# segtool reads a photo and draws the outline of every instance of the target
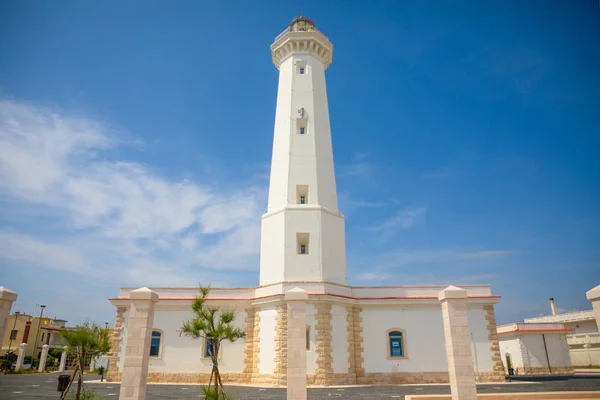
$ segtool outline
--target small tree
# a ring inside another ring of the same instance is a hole
[[[78,383],[76,395],[76,400],[80,400],[83,387],[83,373],[85,369],[86,360],[91,360],[109,352],[111,347],[108,331],[100,328],[97,324],[93,323],[85,322],[82,326],[78,326],[74,328],[63,328],[60,333],[67,343],[70,352],[75,353],[77,362],[76,373],[78,376]],[[68,390],[64,392],[62,399],[66,397]]]
[[[204,287],[200,284],[199,287],[199,294],[192,303],[192,307],[195,317],[184,322],[182,329],[183,333],[187,336],[196,339],[203,339],[210,343],[213,352],[209,352],[212,363],[212,370],[208,385],[204,390],[205,399],[226,399],[218,365],[218,357],[223,339],[233,342],[241,338],[245,337],[245,332],[241,329],[233,326],[235,315],[233,310],[221,311],[217,306],[208,306],[206,300],[210,290],[210,286]],[[214,379],[214,389],[211,387]]]

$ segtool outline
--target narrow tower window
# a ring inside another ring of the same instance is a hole
[[[306,73],[306,61],[297,61],[296,63],[297,73],[302,75]]]
[[[297,233],[297,242],[298,254],[302,255],[306,255],[309,254],[309,233]]]
[[[305,127],[300,127],[300,134],[305,134]]]
[[[308,185],[298,185],[296,186],[297,196],[297,204],[308,204]]]

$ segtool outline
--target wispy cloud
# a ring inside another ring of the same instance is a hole
[[[20,230],[19,224],[9,230],[0,231],[0,257],[9,262],[17,262],[24,268],[47,268],[77,272],[101,269],[108,275],[117,273],[121,280],[137,284],[178,284],[185,281],[192,285],[200,278],[198,271],[205,271],[204,275],[214,277],[209,271],[258,270],[259,232],[260,215],[266,195],[266,187],[240,185],[235,192],[222,187],[216,183],[174,179],[160,175],[149,166],[134,162],[108,160],[103,156],[105,150],[124,145],[115,139],[116,134],[97,121],[65,116],[58,112],[6,100],[0,102],[0,195],[7,205],[2,212],[19,216],[21,224],[28,227]],[[52,235],[40,235],[32,228],[40,218],[53,218],[53,225],[43,228],[52,230]],[[23,207],[27,207],[28,213],[19,213]]]
[[[425,264],[434,264],[438,265],[450,264],[464,267],[468,267],[472,263],[479,265],[484,261],[490,261],[516,254],[516,251],[506,250],[490,250],[468,251],[445,249],[394,249],[385,251],[363,258],[355,259],[352,266],[360,270],[368,268],[369,272],[376,271],[390,271],[405,267],[414,267]]]
[[[375,164],[368,161],[369,153],[364,152],[358,152],[354,154],[354,161],[349,164],[343,164],[336,167],[336,175],[341,178],[347,177],[368,176],[372,174],[377,170],[377,166]]]
[[[366,227],[366,230],[378,232],[383,231],[389,231],[395,229],[409,229],[422,218],[425,216],[427,208],[423,206],[417,207],[409,207],[399,212],[392,217],[384,221],[382,221],[374,225]]]

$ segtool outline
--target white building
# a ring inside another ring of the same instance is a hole
[[[528,318],[524,320],[527,323],[556,323],[563,324],[565,328],[570,330],[566,337],[569,346],[570,356],[573,366],[583,367],[600,365],[600,334],[598,331],[594,310],[577,311],[557,314],[554,304],[554,300],[551,298],[551,307],[552,315],[548,315],[532,318]]]
[[[351,287],[347,285],[344,217],[338,207],[325,77],[325,71],[332,61],[332,43],[308,18],[298,17],[277,37],[271,47],[273,62],[280,72],[274,133],[270,186],[267,211],[262,218],[260,270],[260,286],[249,288],[216,288],[211,291],[210,302],[221,307],[235,310],[237,324],[246,331],[246,339],[233,343],[225,343],[222,349],[220,367],[227,382],[286,384],[286,306],[283,294],[296,286],[309,292],[306,351],[309,384],[344,384],[449,382],[441,307],[437,295],[447,286],[397,287]],[[211,366],[205,343],[181,335],[180,326],[191,315],[190,302],[197,293],[197,288],[151,288],[160,296],[155,310],[149,381],[195,381],[207,379]],[[479,381],[504,381],[493,309],[500,297],[492,295],[490,285],[459,285],[467,290],[468,320],[472,341],[474,367]],[[134,288],[121,288],[118,297],[111,299],[117,310],[110,379],[119,379],[127,329],[129,294]]]
[[[513,323],[512,324],[502,325],[497,327],[501,355],[506,369],[512,367],[517,375],[560,374],[572,374],[573,370],[567,342],[567,333],[572,331],[560,323]]]

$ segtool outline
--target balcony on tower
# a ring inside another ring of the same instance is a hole
[[[323,62],[326,69],[332,61],[332,50],[333,46],[326,35],[319,31],[311,19],[304,16],[300,16],[293,19],[287,28],[276,37],[271,47],[274,65],[278,68],[283,61],[293,52],[307,52],[311,53]]]

